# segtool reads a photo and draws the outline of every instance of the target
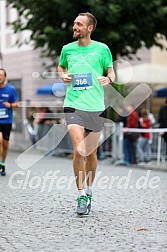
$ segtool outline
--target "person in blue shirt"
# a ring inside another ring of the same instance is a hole
[[[5,162],[8,151],[10,133],[12,128],[13,114],[13,109],[17,109],[18,107],[18,96],[15,88],[6,82],[7,76],[5,69],[1,68],[0,69],[0,173],[3,177],[4,176],[6,175],[5,166]]]

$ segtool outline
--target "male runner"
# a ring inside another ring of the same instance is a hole
[[[5,165],[5,161],[7,154],[8,150],[10,133],[12,128],[12,119],[13,109],[19,108],[18,107],[18,97],[15,88],[7,83],[6,82],[6,73],[5,69],[1,68],[0,69],[0,172],[2,176],[6,176]]]
[[[74,150],[73,163],[74,173],[76,177],[76,182],[78,190],[78,200],[77,213],[80,215],[88,214],[91,208],[92,188],[93,182],[95,178],[95,174],[97,165],[97,150],[100,134],[103,127],[103,118],[100,116],[105,109],[104,100],[104,91],[103,87],[114,81],[115,76],[113,68],[112,56],[108,47],[103,43],[98,42],[91,39],[91,33],[95,30],[97,22],[94,16],[88,12],[86,13],[81,13],[75,18],[73,26],[73,38],[78,41],[65,45],[62,49],[58,71],[61,78],[67,86],[66,96],[64,102],[64,110],[69,132],[73,145]]]

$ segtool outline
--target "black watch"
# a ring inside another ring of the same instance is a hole
[[[110,77],[111,76],[107,76],[109,79],[111,84],[113,82]]]

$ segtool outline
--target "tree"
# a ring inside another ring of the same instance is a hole
[[[162,48],[161,39],[163,37],[167,37],[166,21],[167,19],[167,0],[153,0],[151,1],[139,0],[75,0],[71,1],[67,0],[52,0],[48,1],[44,0],[7,0],[8,4],[17,9],[20,17],[25,19],[26,23],[22,23],[19,18],[13,23],[15,32],[22,31],[27,29],[32,31],[31,38],[35,43],[35,47],[45,48],[46,54],[54,60],[60,52],[63,45],[73,41],[72,34],[72,30],[73,22],[78,13],[83,12],[91,12],[98,19],[98,24],[96,29],[92,36],[93,39],[106,43],[112,51],[113,57],[115,60],[118,55],[131,57],[143,44],[148,48],[154,45],[156,45]]]

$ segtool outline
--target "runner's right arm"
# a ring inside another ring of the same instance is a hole
[[[67,73],[67,69],[59,65],[58,68],[58,73],[60,77],[63,81],[65,84],[69,84],[71,81],[71,74]]]

